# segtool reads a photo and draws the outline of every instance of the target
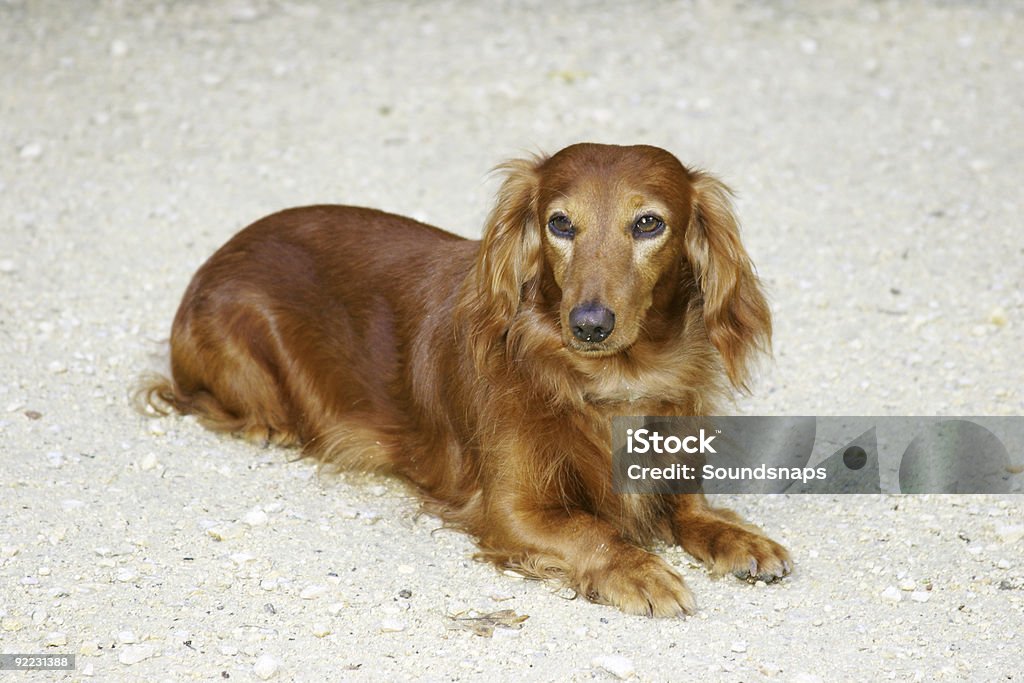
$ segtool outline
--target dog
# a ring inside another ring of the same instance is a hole
[[[677,571],[647,548],[657,541],[678,545],[716,572],[772,582],[792,571],[788,551],[729,510],[711,507],[703,495],[618,495],[612,491],[611,417],[619,415],[708,415],[735,390],[746,391],[755,359],[770,351],[771,317],[759,280],[740,239],[729,188],[706,172],[688,169],[670,153],[657,147],[580,143],[550,155],[510,161],[498,167],[505,176],[480,241],[468,240],[404,217],[365,208],[325,205],[288,209],[261,219],[235,235],[197,271],[185,293],[171,330],[171,378],[153,378],[140,392],[144,402],[161,413],[193,414],[208,428],[293,447],[336,467],[393,473],[411,482],[444,520],[477,538],[480,557],[532,577],[559,580],[585,598],[635,614],[668,617],[694,612],[695,600]]]

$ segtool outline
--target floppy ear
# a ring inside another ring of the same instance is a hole
[[[483,367],[495,341],[504,336],[518,310],[525,290],[537,280],[541,266],[541,239],[536,206],[538,187],[537,169],[543,158],[511,160],[494,169],[505,173],[506,177],[497,195],[496,204],[487,221],[474,268],[467,283],[467,310],[470,335],[469,342],[478,367]]]
[[[749,257],[740,240],[738,223],[732,204],[732,192],[720,181],[704,172],[692,172],[692,180],[694,193],[691,217],[685,239],[687,256],[703,296],[703,315],[709,338],[721,355],[729,379],[736,389],[748,390],[749,364],[756,353],[770,351],[771,337],[771,319],[769,309]]]

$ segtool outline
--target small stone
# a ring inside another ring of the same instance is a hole
[[[901,592],[894,586],[888,586],[881,594],[882,599],[888,601],[896,603],[900,602],[902,599]]]
[[[342,602],[336,602],[327,606],[327,612],[332,616],[336,616],[342,612],[345,608],[345,604]]]
[[[13,260],[9,259],[2,259],[0,262],[0,273],[6,274],[10,274],[16,272],[17,268]]]
[[[68,639],[66,634],[62,632],[49,632],[44,639],[44,647],[61,647],[67,645]]]
[[[220,525],[207,529],[207,534],[211,537],[218,541],[225,541],[238,538],[242,536],[244,532],[244,528],[240,524],[233,523]]]
[[[82,667],[81,674],[85,677],[90,677],[94,676],[95,670],[94,664],[92,662],[88,662]]]
[[[116,39],[111,42],[109,50],[112,57],[122,57],[126,55],[128,51],[128,45],[122,40]]]
[[[14,632],[22,629],[23,625],[21,621],[12,617],[5,617],[0,620],[0,629],[10,632]]]
[[[222,644],[218,649],[221,654],[225,656],[233,656],[237,654],[239,650],[237,646],[230,644]]]
[[[414,567],[410,565],[402,564],[397,567],[398,573],[407,575],[412,574],[416,571]]]
[[[1001,525],[996,527],[995,533],[1000,542],[1006,544],[1013,544],[1024,538],[1024,525]]]
[[[916,584],[913,580],[908,578],[900,581],[899,585],[899,589],[906,592],[908,591],[912,591],[916,588]]]
[[[47,367],[50,372],[54,374],[61,374],[66,373],[68,368],[63,362],[55,360],[49,363]]]
[[[313,635],[319,638],[323,638],[332,633],[330,626],[323,622],[315,622],[311,627],[311,631]]]
[[[1006,311],[1001,307],[996,307],[989,313],[988,322],[997,327],[1004,327],[1008,322],[1008,317]]]
[[[406,627],[405,623],[398,619],[392,618],[381,620],[380,627],[380,632],[385,633],[391,633],[404,631]]]
[[[254,508],[247,512],[243,518],[244,523],[250,526],[262,526],[267,524],[269,518],[266,512],[259,508]]]
[[[39,625],[43,623],[46,619],[48,615],[45,610],[40,609],[36,610],[32,613],[32,620],[33,624]]]
[[[78,653],[84,656],[99,656],[100,652],[98,642],[93,640],[81,642]]]
[[[926,591],[915,591],[911,593],[910,598],[912,601],[920,603],[925,603],[929,601],[931,594]]]
[[[253,671],[256,676],[262,680],[268,680],[277,675],[280,668],[280,662],[274,657],[268,654],[264,654],[259,656],[253,666]]]
[[[138,572],[132,568],[126,567],[118,570],[115,575],[115,579],[119,582],[131,582],[137,579],[139,576]]]
[[[997,568],[1005,570],[1011,569],[1012,565],[1008,560],[1004,559],[1000,559],[997,563]]]
[[[747,643],[743,641],[733,641],[730,647],[730,650],[735,653],[743,653],[747,651]]]
[[[40,567],[37,571],[37,573],[41,576],[50,576],[52,570],[48,567],[44,566],[45,567]]]
[[[43,152],[43,147],[41,143],[37,142],[30,142],[20,147],[19,152],[20,158],[28,160],[35,159],[41,156]]]
[[[301,599],[309,600],[321,597],[328,592],[328,587],[323,585],[313,585],[307,587],[301,591],[300,596]]]
[[[153,452],[149,452],[144,455],[139,464],[140,469],[144,471],[149,471],[154,469],[158,466],[158,461],[156,456]]]
[[[635,667],[631,659],[621,655],[613,654],[609,655],[599,655],[592,660],[592,666],[605,670],[620,680],[624,680],[632,677],[636,675]]]
[[[256,558],[252,555],[248,553],[235,553],[229,556],[229,559],[234,563],[239,566],[246,564],[255,560]]]
[[[138,642],[137,636],[131,630],[126,630],[118,633],[117,637],[119,642],[123,644],[133,644]]]
[[[135,645],[129,645],[121,649],[118,655],[118,661],[123,664],[130,666],[141,662],[154,656],[156,652],[154,646],[147,644],[139,644]]]

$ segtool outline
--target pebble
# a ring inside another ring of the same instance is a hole
[[[926,591],[915,591],[911,593],[910,598],[913,602],[924,603],[929,602],[931,594]]]
[[[84,656],[99,656],[100,652],[98,641],[92,640],[81,642],[78,652]]]
[[[121,649],[118,655],[118,661],[123,664],[130,666],[141,662],[154,656],[156,652],[155,648],[151,645],[147,644],[139,644],[137,645],[129,645]]]
[[[219,648],[220,653],[225,656],[233,656],[237,654],[239,650],[237,646],[229,644],[222,644]]]
[[[139,573],[135,570],[131,568],[120,568],[115,575],[115,579],[120,582],[131,582],[139,577]]]
[[[157,456],[153,452],[149,452],[144,455],[139,464],[140,469],[144,471],[149,471],[155,469],[158,464]]]
[[[324,585],[311,585],[302,590],[300,594],[301,599],[309,600],[321,597],[328,592],[328,587]]]
[[[381,621],[380,626],[380,632],[384,633],[403,632],[406,628],[405,623],[399,619],[389,618]]]
[[[207,529],[207,534],[211,537],[218,541],[225,541],[238,538],[243,535],[244,529],[240,524],[231,523],[231,524],[218,525]]]
[[[10,632],[21,630],[24,627],[20,620],[12,617],[5,617],[0,620],[0,629]]]
[[[1010,569],[1012,566],[1008,560],[1004,559],[1000,559],[997,563],[997,568],[1005,570]]]
[[[138,642],[136,635],[131,630],[126,630],[118,633],[117,637],[119,642],[123,644],[133,644]]]
[[[345,604],[342,602],[336,602],[327,606],[327,612],[332,616],[336,616],[342,612],[345,608]]]
[[[881,594],[882,599],[893,602],[900,602],[902,599],[901,591],[894,586],[888,586]]]
[[[128,47],[124,40],[116,39],[111,42],[109,50],[111,56],[116,57],[122,57],[126,55],[128,51]]]
[[[38,142],[31,142],[20,147],[19,152],[20,158],[28,160],[35,159],[41,156],[43,152],[42,144]]]
[[[916,583],[911,579],[903,579],[899,584],[899,589],[902,591],[913,591],[916,587]]]
[[[627,679],[636,675],[635,667],[631,659],[621,655],[613,654],[611,655],[599,655],[592,660],[593,666],[604,670],[621,680]]]
[[[730,647],[730,650],[735,653],[745,653],[747,650],[747,643],[743,641],[733,641]]]
[[[1001,307],[995,307],[990,313],[988,319],[989,322],[997,327],[1002,327],[1006,325],[1008,321],[1008,317],[1006,311]]]
[[[66,634],[62,632],[52,632],[47,634],[43,643],[45,647],[61,647],[67,645],[68,639]]]
[[[332,633],[330,626],[323,622],[314,622],[311,627],[311,631],[313,635],[319,638],[323,638]]]
[[[54,374],[61,374],[66,373],[68,368],[63,362],[56,360],[49,362],[47,367],[50,372]]]
[[[243,518],[244,523],[250,526],[262,526],[268,523],[269,518],[266,512],[259,508],[254,508],[247,512]]]
[[[1005,544],[1012,544],[1017,542],[1024,538],[1024,525],[1001,525],[996,527],[995,534],[1000,541]]]
[[[280,662],[274,657],[268,654],[263,654],[258,657],[253,666],[253,671],[256,676],[262,680],[268,680],[277,675],[280,668]]]
[[[0,273],[9,274],[16,272],[17,268],[13,260],[9,259],[2,259],[0,262]]]

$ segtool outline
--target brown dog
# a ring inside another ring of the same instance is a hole
[[[160,378],[142,390],[149,403],[196,415],[209,428],[294,446],[340,467],[393,472],[413,482],[444,518],[477,537],[484,558],[534,576],[560,579],[589,599],[639,614],[674,615],[694,610],[694,600],[680,576],[659,557],[642,548],[658,539],[677,544],[715,570],[770,580],[790,572],[788,552],[728,510],[710,508],[703,495],[615,495],[611,482],[610,417],[617,415],[703,415],[732,388],[745,388],[751,359],[770,344],[770,314],[739,235],[727,187],[703,172],[689,170],[659,147],[577,144],[546,158],[512,161],[481,242],[466,240],[412,220],[364,208],[317,206],[287,210],[262,219],[238,233],[200,268],[189,286],[174,321],[170,345],[173,381]]]

